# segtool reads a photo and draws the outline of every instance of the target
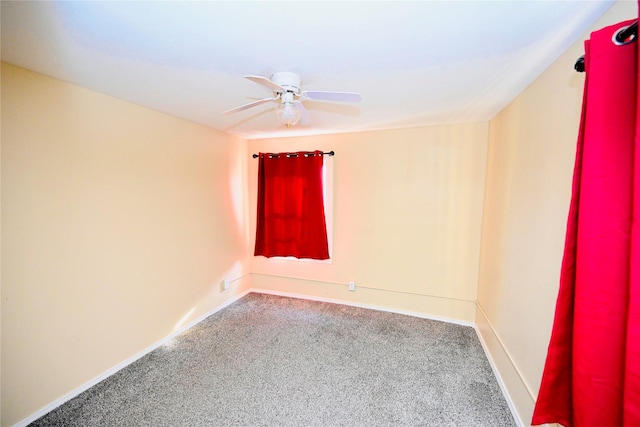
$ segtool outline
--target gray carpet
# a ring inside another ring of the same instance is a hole
[[[437,426],[516,426],[473,328],[408,316],[346,306],[252,293],[210,317],[166,345],[152,352],[31,424],[35,426]]]

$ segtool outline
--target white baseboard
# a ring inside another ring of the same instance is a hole
[[[526,427],[517,411],[515,404],[511,398],[509,393],[503,380],[497,368],[489,350],[481,334],[476,325],[474,325],[474,328],[488,360],[490,364],[492,370],[497,380],[501,390],[506,400],[510,410],[515,420],[518,427]]]
[[[519,427],[530,426],[529,422],[524,423],[523,418],[530,419],[535,401],[534,395],[527,386],[521,374],[488,318],[480,304],[477,304],[476,319],[475,326],[476,332],[509,407],[515,420]],[[544,425],[548,427],[552,426]]]
[[[223,303],[167,336],[142,350],[92,379],[32,414],[28,417],[16,423],[13,427],[24,427],[50,412],[95,385],[124,368],[151,352],[160,347],[179,335],[201,322],[205,319],[233,303],[248,294],[251,290],[247,290],[239,294],[230,298]]]
[[[476,312],[476,300],[470,300],[432,295],[428,295],[363,286],[356,286],[356,291],[349,291],[348,283],[342,283],[286,276],[282,276],[260,273],[252,273],[251,280],[252,290],[256,292],[281,292],[285,295],[300,298],[315,299],[342,304],[401,313],[471,326],[475,322]]]
[[[462,320],[430,315],[425,313],[402,310],[386,307],[343,300],[302,294],[287,292],[275,291],[264,289],[250,288],[249,292],[259,293],[315,301],[331,303],[369,309],[407,315],[411,316],[461,325],[474,327],[474,323]]]

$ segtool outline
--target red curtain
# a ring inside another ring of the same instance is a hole
[[[585,60],[586,74],[581,127],[579,134],[573,182],[573,187],[555,317],[544,371],[532,421],[534,425],[556,422],[566,426],[640,426],[640,152],[638,148],[638,68],[637,41],[620,47],[612,42],[615,32],[634,21],[629,21],[595,31],[585,45]]]
[[[283,256],[292,256],[298,258],[329,259],[323,196],[323,156],[321,151],[309,152],[285,153],[276,154],[259,153],[257,219],[256,243],[254,255],[261,255],[266,257]]]

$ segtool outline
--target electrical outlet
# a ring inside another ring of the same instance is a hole
[[[229,287],[230,286],[229,281],[228,279],[225,279],[220,282],[220,290],[221,292],[227,290]]]
[[[355,281],[350,281],[348,285],[349,292],[350,291],[355,291]]]

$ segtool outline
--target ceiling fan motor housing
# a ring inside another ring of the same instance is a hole
[[[270,80],[280,86],[288,92],[292,92],[296,94],[299,94],[301,79],[299,75],[295,73],[291,72],[277,72],[271,76]]]

